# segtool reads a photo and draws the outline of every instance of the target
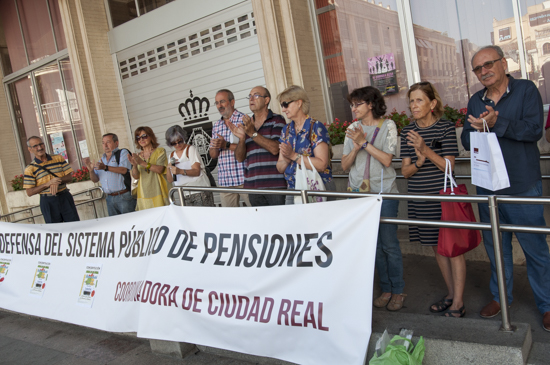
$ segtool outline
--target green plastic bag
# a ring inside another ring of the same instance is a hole
[[[375,354],[369,362],[369,365],[421,365],[424,357],[425,348],[423,336],[421,336],[417,344],[413,347],[412,341],[406,338],[396,335],[392,339],[386,348],[384,353],[379,358]],[[409,350],[408,352],[404,345],[396,345],[393,343],[399,340],[410,342]]]

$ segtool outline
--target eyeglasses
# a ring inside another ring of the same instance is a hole
[[[475,67],[472,71],[476,74],[480,74],[482,70],[482,68],[484,68],[488,70],[493,68],[495,62],[502,60],[502,57],[500,58],[492,61],[488,61],[484,63],[481,65]]]
[[[357,108],[361,105],[365,104],[366,103],[364,100],[363,102],[357,103],[351,103],[350,106],[351,109],[356,108]]]
[[[266,96],[258,94],[251,94],[247,96],[247,99],[257,99],[261,97],[263,97],[264,98],[268,96]]]
[[[178,140],[174,142],[171,142],[171,146],[175,146],[181,144],[185,143],[184,142],[183,140]]]
[[[33,149],[35,149],[39,147],[43,147],[45,146],[43,142],[32,146],[29,146]]]
[[[147,134],[142,134],[144,135],[138,136],[136,137],[136,141],[145,140],[149,137]]]
[[[282,108],[288,108],[291,103],[297,101],[295,100],[291,100],[293,101],[285,102],[281,102],[280,104]]]

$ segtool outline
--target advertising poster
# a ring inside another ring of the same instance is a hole
[[[12,260],[11,257],[0,257],[0,285],[4,282],[8,273],[10,264]]]
[[[47,281],[50,268],[50,262],[39,261],[35,271],[31,287],[30,294],[36,296],[42,297],[44,293],[46,286]]]
[[[382,55],[368,58],[368,64],[371,82],[371,86],[376,87],[384,96],[398,93],[398,88],[396,74],[396,66],[393,52]]]
[[[57,133],[50,134],[51,141],[52,143],[53,153],[56,154],[63,156],[65,160],[68,160],[68,157],[66,149],[62,132],[55,132]]]
[[[100,264],[87,264],[85,268],[85,272],[83,275],[82,283],[77,303],[80,305],[91,308],[93,304],[97,289],[100,274],[102,265]]]

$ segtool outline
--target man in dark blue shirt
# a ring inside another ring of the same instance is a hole
[[[473,95],[468,104],[468,121],[465,125],[461,138],[464,147],[470,150],[470,132],[483,131],[483,119],[496,135],[502,151],[510,182],[510,187],[496,191],[492,191],[477,187],[477,195],[499,195],[542,196],[542,182],[537,142],[543,135],[543,107],[541,97],[533,82],[526,80],[517,80],[506,74],[507,62],[499,46],[487,46],[480,49],[472,59],[473,71],[485,88]],[[537,234],[516,233],[517,238],[525,254],[529,279],[539,311],[543,314],[543,328],[550,332],[550,254],[545,235]],[[520,225],[546,226],[542,205],[512,204],[499,204],[500,223]],[[493,300],[481,310],[480,316],[486,318],[495,317],[500,311],[499,295],[497,282],[494,249],[491,231],[483,231],[484,244],[491,263],[492,274],[490,284]],[[513,273],[512,232],[502,232],[502,239],[508,302],[512,303]],[[479,204],[480,221],[490,223],[489,212],[487,204]]]

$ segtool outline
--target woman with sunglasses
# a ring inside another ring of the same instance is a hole
[[[332,179],[332,172],[329,163],[329,146],[330,140],[327,129],[321,122],[314,119],[309,116],[310,101],[305,90],[301,86],[292,85],[278,95],[278,99],[281,104],[282,110],[291,122],[284,127],[279,140],[279,158],[276,166],[278,171],[284,174],[289,189],[295,189],[295,176],[298,164],[302,156],[309,156],[313,166],[310,165],[308,160],[304,158],[304,165],[308,170],[316,169],[324,182],[326,191],[335,191],[335,185]],[[293,204],[295,196],[287,195],[286,204]]]
[[[210,182],[205,170],[203,162],[195,147],[186,143],[188,136],[186,131],[180,126],[174,125],[165,132],[166,144],[175,148],[175,151],[171,152],[166,176],[168,183],[173,183],[174,187],[183,186],[202,186],[211,187]],[[214,206],[213,192],[188,192],[184,191],[184,202],[185,206]],[[179,195],[175,194],[176,199],[179,199]]]
[[[165,175],[167,163],[166,154],[164,148],[160,147],[155,135],[150,127],[138,127],[135,131],[135,143],[137,148],[141,150],[139,153],[135,153],[128,157],[132,165],[132,169],[131,173],[133,178],[138,180],[137,193],[137,201],[136,210],[141,210],[168,205],[168,187]]]
[[[395,182],[396,172],[391,165],[397,143],[397,129],[393,120],[382,118],[386,111],[386,106],[384,98],[378,89],[371,86],[367,86],[353,91],[348,97],[351,107],[356,119],[346,131],[342,161],[342,168],[349,173],[348,191],[360,192],[389,193],[399,193]],[[404,288],[402,255],[397,236],[397,225],[387,224],[381,224],[379,228],[376,255],[376,268],[378,272],[382,294],[372,303],[376,307],[396,311],[401,309],[406,295],[402,293]],[[382,202],[381,217],[397,217],[399,200],[386,200]]]
[[[453,170],[455,158],[458,154],[455,126],[450,121],[441,119],[443,112],[443,105],[438,93],[430,82],[421,82],[411,86],[407,94],[410,108],[414,122],[403,128],[401,135],[402,174],[408,179],[408,192],[414,194],[438,194],[442,187],[445,176],[445,159],[449,159]],[[432,246],[439,267],[447,287],[448,294],[440,300],[430,306],[430,312],[443,312],[446,317],[463,317],[465,313],[463,295],[466,276],[466,267],[465,260],[463,255],[451,258],[440,255],[437,251],[439,228],[427,227],[409,226],[409,237],[411,242],[418,242],[424,246]],[[413,219],[432,220],[441,220],[441,202],[409,201],[408,206],[408,216]]]

